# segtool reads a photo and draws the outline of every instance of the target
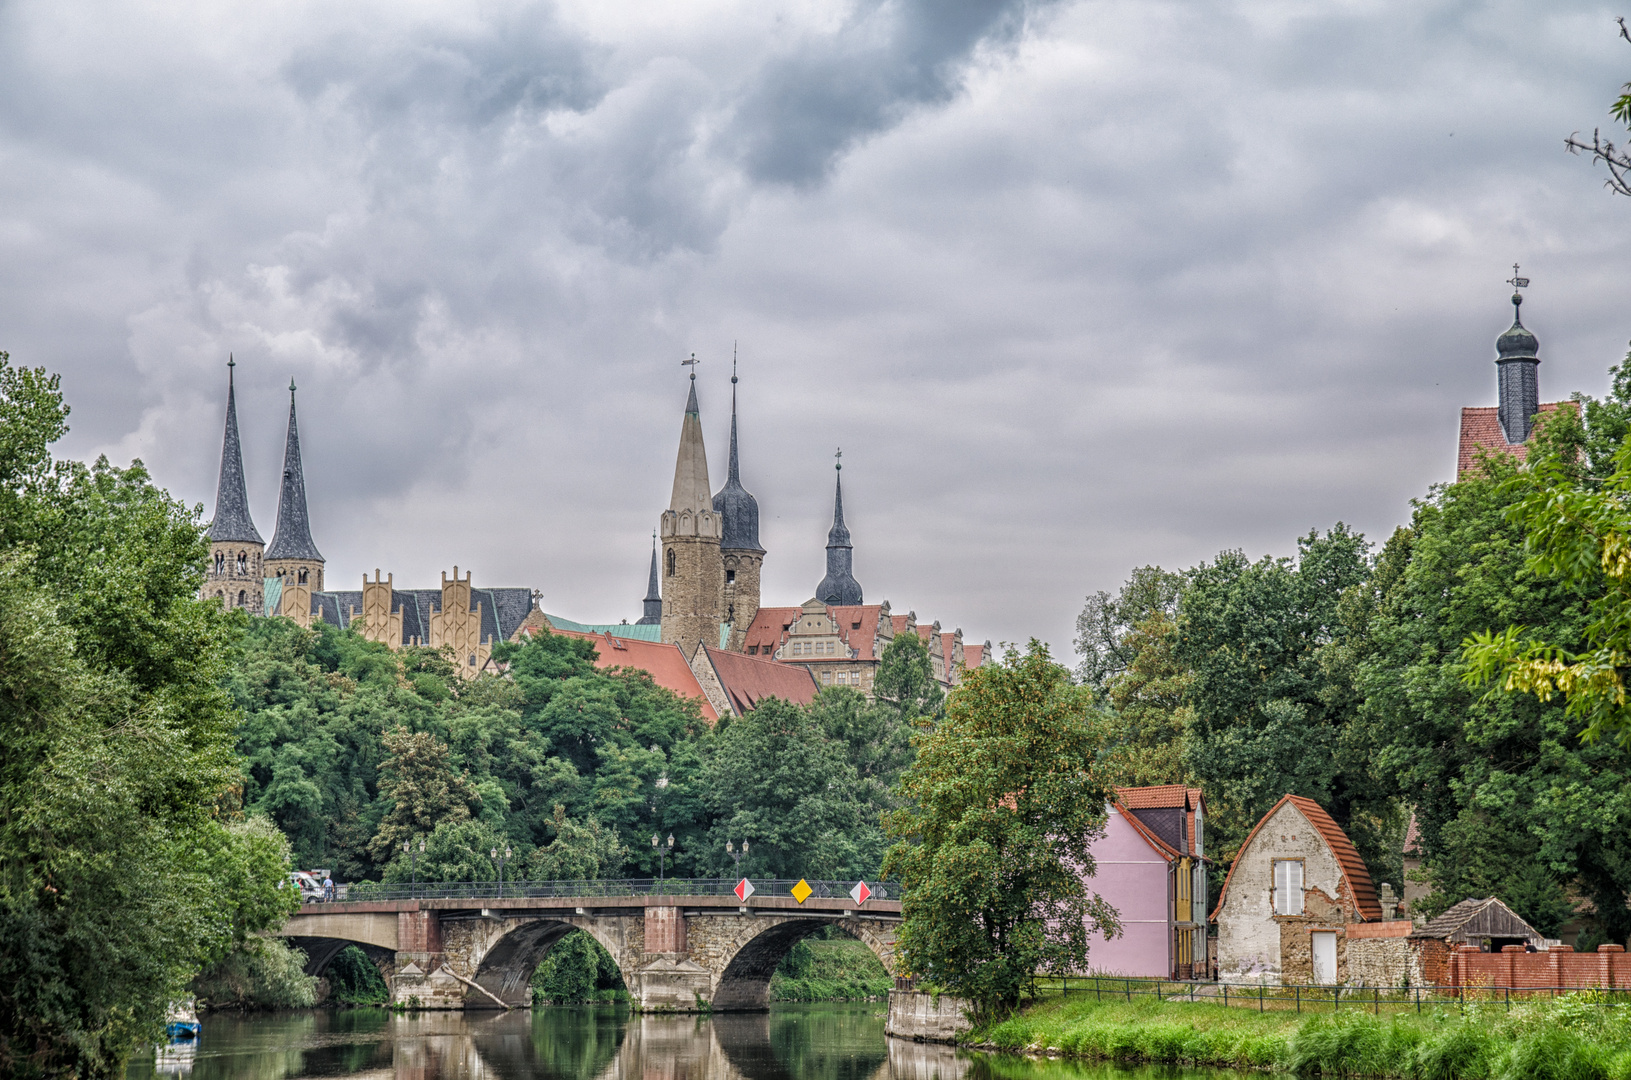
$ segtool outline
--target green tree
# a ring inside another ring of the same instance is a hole
[[[231,827],[238,775],[232,748],[233,711],[221,684],[232,639],[244,617],[197,600],[207,548],[197,516],[154,486],[139,462],[126,469],[53,460],[48,445],[63,433],[67,414],[54,375],[12,367],[0,353],[0,746],[0,1015],[0,1071],[10,1076],[121,1076],[130,1049],[160,1033],[166,1007],[199,970],[282,918],[298,902],[283,884],[287,870],[260,826]]]
[[[877,702],[894,710],[899,720],[909,722],[918,716],[937,716],[943,707],[944,692],[934,676],[932,660],[927,647],[917,633],[902,633],[894,636],[881,655],[873,686],[874,696]]]
[[[1186,575],[1163,570],[1159,565],[1135,568],[1115,597],[1102,590],[1088,597],[1077,620],[1076,652],[1080,659],[1077,671],[1079,681],[1093,689],[1100,701],[1108,696],[1111,683],[1132,668],[1145,644],[1137,635],[1139,627],[1155,616],[1164,616],[1166,622],[1175,621]]]
[[[429,732],[412,732],[400,727],[384,735],[383,744],[387,756],[381,766],[380,795],[392,802],[369,848],[377,863],[390,862],[405,842],[413,842],[446,826],[456,825],[471,818],[472,806],[479,809],[480,799],[466,776],[454,771],[448,746]]]
[[[723,726],[705,772],[704,789],[709,792],[715,819],[709,843],[714,866],[725,866],[725,841],[751,841],[751,852],[742,869],[760,876],[829,878],[872,875],[877,865],[862,865],[863,852],[856,843],[862,808],[854,766],[845,760],[842,745],[829,737],[809,710],[773,698],[762,701],[754,711]]]
[[[1090,932],[1119,930],[1116,913],[1084,884],[1096,870],[1089,844],[1104,831],[1108,791],[1094,767],[1102,743],[1087,688],[1073,685],[1068,670],[1053,662],[1045,646],[1033,640],[1023,656],[1010,650],[1001,663],[970,671],[950,700],[943,720],[919,732],[917,758],[902,780],[903,806],[888,816],[887,829],[894,840],[883,870],[904,885],[903,921],[896,943],[904,968],[949,992],[970,998],[982,1020],[1005,1014],[1032,992],[1038,970],[1068,971],[1086,967]]]
[[[1346,590],[1363,587],[1371,572],[1365,539],[1339,524],[1323,536],[1315,531],[1298,541],[1298,558],[1265,558],[1254,563],[1235,550],[1188,572],[1173,658],[1194,675],[1184,694],[1193,712],[1187,748],[1188,767],[1202,780],[1210,806],[1209,845],[1215,859],[1228,860],[1255,822],[1286,792],[1313,798],[1345,828],[1382,800],[1368,783],[1361,763],[1350,760],[1345,730],[1358,707],[1360,697],[1339,670],[1322,663],[1322,650],[1346,642],[1354,629],[1342,619],[1341,598]],[[1353,837],[1368,862],[1381,857],[1374,836],[1362,834]]]
[[[548,842],[533,850],[526,863],[529,877],[533,880],[591,880],[617,876],[629,854],[614,833],[604,828],[593,817],[581,823],[567,818],[564,805],[556,805],[552,820],[553,835]]]

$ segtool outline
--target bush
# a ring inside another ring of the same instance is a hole
[[[585,932],[577,931],[568,934],[554,945],[535,971],[531,983],[534,1002],[540,1004],[576,1004],[597,1001],[625,1000],[627,994],[620,970],[614,960],[594,938]]]
[[[317,979],[303,973],[307,954],[277,938],[260,938],[249,940],[195,979],[192,988],[200,1010],[219,1009],[268,1009],[309,1007],[316,1002]]]
[[[330,987],[328,1000],[338,1005],[359,1006],[382,1005],[389,1003],[389,989],[379,971],[362,950],[355,945],[347,947],[335,956],[324,973]]]

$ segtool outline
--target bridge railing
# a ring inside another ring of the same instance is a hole
[[[620,879],[545,881],[395,883],[355,882],[345,888],[344,898],[346,902],[439,899],[496,901],[505,899],[576,898],[586,899],[649,896],[733,896],[739,879],[628,878]],[[809,898],[852,899],[851,892],[857,883],[856,879],[842,881],[808,880]],[[792,897],[799,880],[777,879],[750,879],[757,897]],[[871,900],[899,900],[901,893],[897,883],[867,881]]]

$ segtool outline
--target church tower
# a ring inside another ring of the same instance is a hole
[[[641,618],[634,625],[661,625],[662,605],[659,583],[659,570],[656,534],[654,533],[647,594],[643,601],[643,613]]]
[[[282,579],[283,594],[291,602],[280,604],[281,610],[304,624],[308,618],[310,593],[323,590],[324,560],[311,537],[295,407],[295,385],[292,379],[289,387],[291,398],[277,520],[274,537],[265,554],[267,576]]]
[[[662,592],[661,641],[678,644],[689,659],[703,641],[718,648],[723,614],[724,583],[721,556],[721,517],[713,508],[693,370],[682,430],[670,506],[660,520]]]
[[[862,588],[852,575],[853,551],[849,532],[843,519],[841,481],[841,460],[834,465],[838,472],[835,490],[834,522],[829,532],[827,547],[827,573],[817,587],[815,598],[830,606],[844,606],[861,605],[863,601]]]
[[[1521,324],[1520,310],[1523,297],[1516,287],[1511,299],[1514,309],[1514,324],[1497,339],[1498,396],[1498,417],[1506,442],[1512,445],[1520,445],[1526,442],[1532,431],[1535,416],[1540,410],[1538,383],[1538,338]],[[1527,284],[1527,280],[1516,276],[1516,267],[1513,281]]]
[[[722,607],[725,621],[732,626],[729,649],[740,652],[760,604],[760,585],[764,551],[759,542],[759,509],[755,498],[741,484],[739,472],[736,392],[737,379],[733,363],[731,428],[727,482],[720,492],[713,496],[712,508],[722,519],[721,551],[723,575]]]
[[[234,360],[229,356],[229,387],[222,455],[214,517],[208,531],[212,547],[201,599],[216,597],[227,607],[240,607],[256,614],[262,613],[264,588],[262,562],[264,542],[251,519],[247,497],[235,403]]]

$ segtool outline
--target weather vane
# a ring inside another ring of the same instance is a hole
[[[841,465],[842,451],[840,446],[835,453],[835,468],[841,470]]]
[[[688,359],[680,361],[681,366],[692,367],[692,378],[695,378],[694,366],[700,362],[696,357],[694,351]]]
[[[1513,285],[1515,289],[1519,289],[1528,287],[1530,283],[1530,278],[1519,276],[1519,264],[1513,263],[1514,277],[1506,282]]]

